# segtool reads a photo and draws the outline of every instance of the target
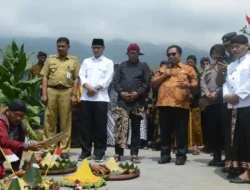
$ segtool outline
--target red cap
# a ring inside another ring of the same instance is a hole
[[[132,43],[134,44],[130,44],[127,49],[127,52],[134,51],[135,51],[139,52],[139,55],[144,55],[144,54],[140,52],[140,48],[136,43]]]

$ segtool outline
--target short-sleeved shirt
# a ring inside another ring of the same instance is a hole
[[[190,109],[190,90],[188,89],[183,89],[179,87],[176,85],[180,82],[190,82],[197,81],[197,77],[195,72],[193,68],[187,65],[180,63],[179,63],[171,68],[171,76],[163,81],[161,84],[159,88],[157,106],[160,107],[164,106],[177,107],[186,109]],[[166,71],[167,67],[168,66],[163,66],[165,67],[162,67],[156,72],[155,77],[161,76]]]
[[[30,80],[38,76],[38,78],[43,67],[43,65],[42,64],[38,64],[38,63],[33,65],[32,66],[29,76],[29,80]]]
[[[68,87],[72,87],[75,79],[78,78],[80,66],[79,62],[77,58],[78,57],[72,56],[60,57],[57,55],[51,55],[47,60],[40,74],[48,77],[48,86],[53,86],[62,85]]]

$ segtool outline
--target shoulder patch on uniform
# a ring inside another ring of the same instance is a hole
[[[56,55],[50,55],[49,58],[56,58],[58,56]]]
[[[77,56],[67,56],[71,59],[77,60],[78,59]]]

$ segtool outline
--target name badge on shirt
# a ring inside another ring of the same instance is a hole
[[[71,79],[71,73],[69,72],[66,73],[66,78]]]

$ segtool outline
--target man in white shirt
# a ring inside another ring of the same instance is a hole
[[[114,70],[113,68],[114,66],[113,61],[103,56],[103,53],[105,48],[103,39],[93,39],[92,44],[92,49],[94,56],[90,58],[84,60],[80,69],[79,75],[81,82],[81,84],[84,88],[81,98],[81,134],[82,142],[81,140],[82,153],[79,158],[79,161],[91,156],[92,146],[92,137],[94,137],[94,155],[96,156],[95,160],[99,162],[103,161],[103,157],[105,153],[107,146],[107,122],[108,102],[110,101],[108,93],[108,87],[111,82],[113,75]]]
[[[223,95],[224,99],[228,102],[228,107],[230,116],[231,116],[228,122],[228,125],[232,126],[230,135],[229,133],[226,137],[228,141],[226,146],[231,146],[231,151],[229,151],[230,155],[226,155],[226,167],[230,168],[243,169],[244,173],[237,177],[230,180],[230,182],[235,183],[249,183],[250,181],[250,126],[249,128],[250,122],[250,61],[250,55],[248,54],[248,50],[249,46],[247,37],[243,35],[238,35],[231,40],[231,48],[233,55],[238,59],[230,64],[227,69],[227,77],[226,82],[223,86]]]

